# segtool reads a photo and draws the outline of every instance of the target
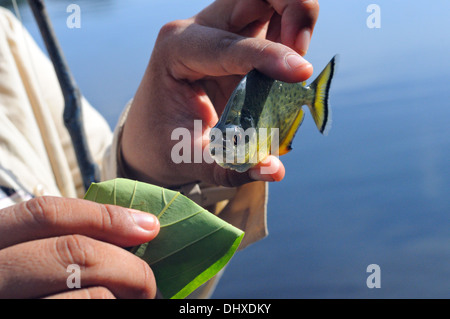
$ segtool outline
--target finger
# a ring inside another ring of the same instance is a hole
[[[305,55],[308,49],[314,27],[318,18],[319,10],[319,4],[317,0],[257,0],[235,1],[216,1],[197,15],[194,21],[199,24],[232,32],[247,36],[257,36],[260,29],[250,33],[247,29],[252,30],[251,26],[258,22],[261,24],[272,17],[270,24],[270,30],[268,35],[268,39],[277,40],[293,49],[302,55]],[[272,15],[275,9],[276,14]],[[273,34],[277,34],[276,38]]]
[[[81,288],[96,287],[106,287],[116,298],[154,298],[156,291],[156,286],[154,276],[148,264],[138,257],[119,247],[79,235],[72,235],[27,242],[0,250],[0,298],[39,298],[68,291],[79,283]],[[68,268],[69,265],[75,265],[80,268]]]
[[[270,4],[262,0],[249,0],[243,1],[239,0],[225,1],[219,1],[214,2],[194,17],[195,23],[206,26],[236,33],[246,36],[257,36],[260,30],[251,27],[257,24],[262,25],[268,21],[273,13],[273,9]]]
[[[281,42],[300,53],[301,55],[305,55],[308,50],[311,38],[319,13],[319,4],[317,0],[294,0],[290,1],[286,0],[282,1],[278,0],[269,0],[278,14],[282,17],[281,22]]]
[[[285,168],[283,164],[278,157],[273,155],[270,155],[267,157],[255,167],[250,170],[249,173],[250,178],[256,181],[280,181],[284,178],[285,174]]]
[[[125,247],[137,245],[152,240],[157,234],[159,230],[159,222],[154,215],[113,205],[104,205],[85,200],[61,198],[57,197],[38,197],[28,201],[0,210],[0,249],[19,243],[43,238],[73,234],[80,234]]]
[[[277,13],[274,13],[270,21],[267,32],[266,37],[268,40],[281,43],[281,21],[282,17]]]
[[[270,182],[281,181],[285,175],[285,170],[284,166],[277,156],[269,155],[265,160],[257,164],[257,165],[246,172],[242,173],[233,170],[225,169],[216,164],[211,167],[213,171],[211,175],[214,179],[211,183],[228,187],[236,187],[250,182],[259,181],[265,181]],[[204,179],[208,180],[207,175]]]
[[[85,289],[76,289],[69,291],[52,295],[45,298],[46,299],[116,299],[114,295],[112,294],[110,290],[104,287],[90,287]]]
[[[253,69],[257,69],[269,76],[287,82],[297,82],[304,81],[312,75],[312,65],[293,50],[284,45],[264,39],[254,38],[247,38],[225,31],[206,27],[194,24],[189,24],[189,21],[179,21],[170,23],[162,28],[161,34],[164,39],[159,47],[160,54],[165,56],[164,60],[161,56],[159,61],[165,61],[168,71],[175,79],[194,81],[209,76],[244,75]],[[166,48],[163,44],[168,44],[171,48]],[[170,52],[170,57],[167,57],[167,52]]]

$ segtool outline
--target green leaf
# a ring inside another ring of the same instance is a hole
[[[105,204],[112,204],[135,209],[154,214],[158,217],[161,227],[158,236],[152,241],[133,248],[132,252],[144,260],[150,265],[155,276],[158,288],[164,298],[184,298],[220,271],[228,262],[236,251],[244,235],[242,231],[229,224],[206,210],[178,192],[170,190],[153,185],[125,179],[115,179],[109,181],[92,184],[85,195],[85,199]]]

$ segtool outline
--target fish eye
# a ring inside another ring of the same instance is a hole
[[[242,129],[237,126],[233,125],[226,128],[226,132],[223,132],[224,138],[224,146],[226,146],[226,144],[236,146],[241,142],[242,136]]]
[[[234,133],[233,136],[233,140],[234,146],[237,146],[241,141],[242,135],[240,134],[242,134],[239,128],[236,128]]]
[[[213,142],[215,139],[215,135],[213,135],[210,137],[210,141]]]

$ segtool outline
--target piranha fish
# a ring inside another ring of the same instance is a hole
[[[228,102],[220,119],[210,133],[210,154],[220,166],[240,172],[244,172],[263,160],[268,154],[284,155],[292,149],[291,144],[298,129],[301,125],[305,114],[302,106],[307,105],[318,129],[322,134],[327,135],[331,125],[331,114],[328,104],[328,98],[330,86],[335,70],[336,55],[328,64],[316,79],[307,87],[305,82],[293,83],[282,82],[269,77],[256,70],[249,72],[240,82],[234,90]]]

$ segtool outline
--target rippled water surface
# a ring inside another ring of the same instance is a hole
[[[449,58],[450,46],[450,1],[438,0],[425,6],[420,1],[343,1],[321,0],[321,12],[307,57],[315,67],[314,78],[333,55],[340,53],[338,71],[332,86],[333,128],[327,137],[321,136],[314,127],[311,117],[307,116],[293,144],[293,151],[282,158],[287,170],[286,178],[281,183],[271,184],[268,211],[269,237],[233,257],[213,297],[223,298],[450,298],[450,92],[449,88],[450,66]],[[48,1],[49,12],[71,68],[83,93],[114,127],[123,105],[133,96],[145,69],[159,28],[168,21],[190,17],[211,1],[156,0]],[[69,30],[66,25],[66,6],[73,2],[79,4],[82,11],[82,28]],[[368,289],[366,267],[375,263],[381,268],[381,288]],[[368,4],[377,3],[381,10],[381,29],[367,28]],[[20,8],[25,25],[42,46],[39,35],[28,8],[21,4]]]

